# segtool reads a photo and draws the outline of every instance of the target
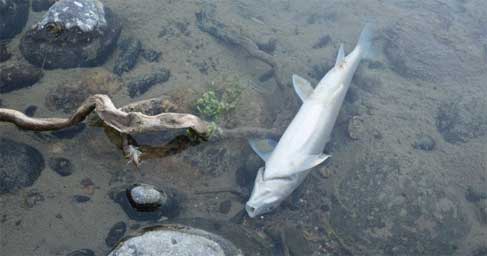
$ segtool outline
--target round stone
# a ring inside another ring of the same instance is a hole
[[[41,153],[36,149],[34,147],[5,138],[0,138],[0,194],[13,192],[20,188],[32,186],[36,180],[37,180],[45,166],[45,162]]]
[[[25,25],[27,21],[29,12],[29,0],[0,0],[0,40],[8,39],[12,38],[17,34],[21,32]]]
[[[199,229],[177,224],[167,224],[162,226],[147,228],[141,234],[122,241],[113,251],[109,253],[109,256],[136,255],[143,256],[157,255],[164,256],[180,256],[184,255],[205,256],[209,255],[216,256],[236,256],[244,254],[229,241],[218,235]]]
[[[141,184],[132,188],[130,191],[130,194],[131,198],[135,204],[139,205],[156,204],[161,204],[161,200],[165,200],[165,199],[161,193],[154,186],[145,184]]]

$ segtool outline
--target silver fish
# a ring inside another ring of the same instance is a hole
[[[362,58],[369,52],[372,35],[370,25],[365,25],[355,49],[345,57],[343,45],[340,46],[335,66],[324,76],[315,88],[305,79],[297,75],[292,76],[294,88],[303,103],[298,112],[280,139],[278,143],[271,140],[250,140],[250,144],[253,149],[265,162],[265,167],[261,167],[258,172],[250,199],[246,204],[246,211],[251,218],[272,211],[301,184],[312,168],[323,162],[331,156],[323,153],[325,146],[328,142],[339,112],[353,76]]]

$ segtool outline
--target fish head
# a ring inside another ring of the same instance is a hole
[[[264,180],[264,167],[261,167],[258,172],[252,192],[249,200],[246,204],[245,208],[248,214],[252,218],[270,212],[277,208],[285,197],[283,197],[281,189],[278,188],[279,184],[272,180]]]

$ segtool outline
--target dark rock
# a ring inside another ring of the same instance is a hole
[[[251,154],[244,165],[237,169],[236,174],[236,182],[239,186],[243,187],[248,188],[250,189],[254,183],[257,173],[259,168],[264,164],[258,157]]]
[[[487,199],[487,192],[482,192],[484,193],[475,190],[471,187],[468,187],[468,188],[465,195],[466,200],[473,203],[476,203],[482,200]]]
[[[261,50],[271,55],[273,54],[276,48],[277,44],[277,39],[273,38],[274,39],[269,39],[268,42],[264,43],[257,43],[257,47]]]
[[[219,206],[219,212],[223,214],[228,214],[230,212],[232,205],[232,201],[230,200],[226,200],[222,202],[221,202]]]
[[[57,131],[51,132],[51,136],[52,135],[57,138],[62,139],[71,139],[78,135],[79,134],[86,128],[86,124],[82,123],[81,123],[74,126],[63,129]]]
[[[149,62],[159,62],[161,54],[161,52],[149,49],[144,49],[141,54],[144,59]]]
[[[78,249],[80,250],[73,251],[67,254],[66,256],[95,256],[94,250],[93,252],[91,249]]]
[[[11,55],[8,51],[7,45],[4,43],[0,42],[0,63],[8,60],[9,58],[10,60]]]
[[[261,82],[265,82],[271,79],[272,77],[273,79],[274,74],[274,70],[272,70],[274,69],[270,70],[266,72],[260,76],[259,77],[259,81]]]
[[[313,49],[317,49],[325,47],[331,42],[331,37],[328,35],[324,35],[326,36],[322,36],[312,47]]]
[[[0,0],[0,40],[8,39],[12,38],[17,34],[21,32],[27,21],[29,12],[29,0]]]
[[[427,135],[420,135],[418,137],[413,145],[414,148],[426,151],[430,151],[433,150],[436,144],[434,140],[431,136]]]
[[[48,69],[63,68],[88,67],[98,66],[104,63],[113,51],[119,36],[121,29],[121,24],[109,8],[105,8],[102,3],[97,0],[81,0],[75,1],[61,0],[52,5],[41,21],[36,24],[24,34],[20,46],[21,52],[28,61],[37,66]]]
[[[40,152],[31,146],[5,138],[0,138],[0,194],[13,192],[20,188],[31,186],[37,180],[45,166],[44,158]]]
[[[60,157],[58,158],[49,158],[48,163],[49,167],[61,176],[63,177],[68,176],[72,174],[74,170],[71,161],[65,158]]]
[[[364,61],[369,64],[366,66],[370,69],[384,69],[384,67],[385,67],[383,63],[379,61],[373,61],[368,60]]]
[[[39,12],[48,10],[56,1],[57,0],[32,0],[32,10],[35,12]]]
[[[283,232],[285,237],[286,245],[291,253],[291,255],[311,255],[313,252],[310,247],[308,242],[305,238],[302,231],[295,227],[286,227]]]
[[[2,72],[0,72],[0,93],[6,93],[24,88],[29,87],[33,85],[43,77],[43,73],[41,69],[32,66],[30,65],[18,64],[11,66],[5,67],[1,67]]]
[[[73,197],[73,201],[77,203],[84,203],[89,201],[90,199],[90,197],[82,195],[74,195]]]
[[[118,53],[113,70],[114,73],[120,76],[124,73],[129,71],[133,69],[136,65],[137,59],[142,50],[142,46],[141,42],[137,39],[132,38],[128,38],[121,41],[118,46]]]
[[[121,240],[121,239],[124,235],[127,229],[127,227],[125,223],[121,221],[122,222],[117,222],[117,223],[113,225],[108,234],[106,238],[105,237],[105,242],[107,246],[112,247],[117,244],[117,242]]]
[[[60,110],[66,113],[70,113],[77,109],[86,98],[89,93],[86,88],[81,88],[62,86],[57,86],[54,90],[50,90],[48,94],[45,99],[45,104],[48,109],[52,111]]]
[[[170,76],[170,71],[166,69],[162,68],[155,72],[135,78],[127,84],[129,95],[132,99],[133,98],[141,95],[148,91],[154,85],[159,83],[163,83],[169,80]]]
[[[471,254],[471,256],[487,256],[487,247],[478,247],[480,248],[476,248]]]
[[[139,221],[143,221],[158,220],[164,216],[170,218],[176,217],[179,213],[179,199],[175,191],[171,189],[164,189],[166,190],[156,189],[164,194],[164,198],[168,199],[165,201],[161,201],[159,208],[151,207],[141,207],[137,206],[136,208],[132,199],[130,199],[130,190],[137,185],[133,185],[124,191],[114,191],[110,193],[110,197],[114,202],[118,203],[125,212],[129,218]]]
[[[32,117],[34,116],[36,111],[37,111],[37,106],[33,105],[31,105],[27,107],[24,111],[25,115],[30,116],[28,117]]]
[[[473,98],[468,100],[462,99],[443,103],[439,106],[436,117],[436,125],[437,129],[446,141],[453,144],[468,142],[470,140],[487,134],[487,118],[483,113],[487,112],[487,104],[482,98]]]

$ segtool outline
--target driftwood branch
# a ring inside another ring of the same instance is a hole
[[[200,12],[196,13],[196,16],[199,29],[209,34],[222,42],[226,43],[231,46],[235,46],[239,47],[246,52],[252,57],[257,59],[265,63],[271,67],[276,83],[280,89],[286,88],[279,75],[279,67],[273,57],[269,54],[259,49],[256,43],[251,39],[245,35],[220,21],[216,17],[216,13],[215,6],[211,4],[206,4]]]
[[[140,161],[141,153],[138,149],[129,143],[128,136],[140,133],[164,131],[172,129],[190,129],[198,137],[214,141],[233,138],[268,137],[279,137],[279,132],[274,129],[270,129],[247,127],[243,127],[231,129],[226,129],[207,122],[192,114],[180,113],[160,113],[167,109],[174,109],[174,105],[163,98],[155,98],[133,103],[120,108],[116,108],[110,98],[106,95],[99,94],[91,96],[68,118],[32,118],[19,111],[10,109],[0,108],[0,122],[8,122],[17,126],[22,129],[36,131],[50,131],[63,129],[76,125],[85,120],[88,115],[94,111],[105,124],[118,132],[122,135],[122,149],[126,156],[138,167]],[[153,115],[143,114],[145,113],[159,113]]]
[[[162,113],[154,116],[146,115],[140,112],[125,112],[116,108],[110,98],[106,95],[92,95],[68,118],[32,118],[19,111],[10,109],[0,108],[0,121],[13,123],[20,128],[28,130],[39,131],[48,131],[57,130],[73,126],[81,122],[94,110],[103,122],[117,131],[126,134],[131,134],[172,129],[191,128],[200,135],[204,137],[209,135],[209,124],[198,117],[191,114],[171,113]]]

